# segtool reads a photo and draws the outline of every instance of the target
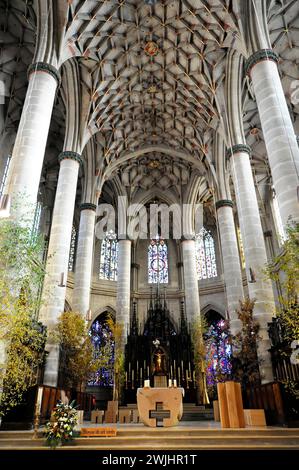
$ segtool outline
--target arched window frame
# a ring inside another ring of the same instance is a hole
[[[203,280],[218,277],[216,254],[215,245],[214,239],[210,231],[203,227],[200,231],[196,236],[196,263],[198,280]]]

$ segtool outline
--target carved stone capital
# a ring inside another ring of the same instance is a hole
[[[72,151],[65,151],[61,153],[58,158],[59,163],[64,160],[66,159],[70,159],[76,161],[81,165],[83,164],[83,162],[80,154],[77,153]]]
[[[37,71],[40,71],[45,72],[52,76],[56,81],[57,82],[57,86],[59,86],[61,81],[61,77],[59,71],[53,66],[49,64],[42,62],[32,63],[28,68],[28,78],[33,73]]]
[[[87,210],[97,211],[96,210],[97,206],[95,204],[89,203],[82,203],[80,206],[80,211]]]
[[[248,153],[249,157],[251,154],[251,149],[248,145],[244,144],[237,144],[226,150],[226,158],[230,158],[233,154],[238,153],[244,152]]]
[[[261,50],[256,52],[249,57],[245,63],[245,72],[249,77],[251,71],[254,66],[260,62],[267,60],[270,60],[275,62],[278,63],[279,58],[277,54],[271,49],[263,49]]]
[[[222,199],[224,200],[218,200],[215,205],[216,209],[217,210],[222,207],[229,207],[233,208],[233,204],[232,200],[228,200]]]

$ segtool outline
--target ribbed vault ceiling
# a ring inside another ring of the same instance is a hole
[[[216,92],[225,79],[225,66],[227,47],[237,47],[241,51],[243,42],[238,9],[239,2],[228,0],[163,0],[150,7],[145,0],[123,0],[115,1],[74,0],[68,2],[68,12],[65,21],[63,61],[71,57],[79,62],[80,78],[89,107],[88,124],[90,132],[96,133],[99,145],[108,166],[129,153],[144,147],[168,147],[200,161],[203,169],[209,170],[215,156],[207,160],[207,155],[211,153],[213,133],[220,123],[216,103]],[[36,15],[36,2],[21,0],[0,0],[0,77],[6,84],[5,128],[16,130],[27,86],[26,71],[33,58],[37,22]],[[282,80],[292,116],[296,122],[299,110],[298,104],[293,104],[291,98],[291,87],[294,80],[299,79],[298,65],[299,55],[299,6],[297,1],[272,0],[268,2],[268,18],[271,40],[275,51],[279,54]],[[252,95],[249,82],[244,80],[244,122],[247,141],[253,147],[253,166],[258,177],[267,179],[269,174],[266,154],[256,104]],[[54,109],[48,146],[47,165],[56,167],[58,153],[63,143],[65,113],[60,92]],[[149,172],[153,181],[153,168],[147,172],[148,161],[157,159],[155,152],[145,160],[143,173],[147,175],[141,186],[149,184]],[[135,169],[134,165],[126,170],[131,176]],[[168,178],[170,186],[171,172],[163,182]],[[163,185],[161,177],[158,184]]]

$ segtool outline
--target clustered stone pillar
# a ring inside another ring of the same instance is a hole
[[[284,226],[286,226],[289,218],[299,222],[299,203],[298,198],[299,176],[299,150],[293,125],[287,105],[277,65],[278,57],[271,49],[263,49],[253,54],[247,61],[246,66],[247,72],[251,77],[254,90],[260,118],[275,190],[281,216]]]
[[[40,313],[40,320],[48,327],[48,333],[56,326],[58,317],[64,310],[67,277],[74,209],[78,177],[79,167],[82,162],[80,155],[75,152],[65,151],[59,155],[60,167],[53,213],[51,230],[43,291],[42,300],[42,305]],[[46,346],[48,353],[44,375],[44,385],[57,386],[59,363],[59,345],[49,341]]]
[[[90,293],[93,258],[94,237],[96,204],[88,203],[83,203],[80,207],[80,221],[78,237],[76,260],[75,277],[73,301],[74,310],[80,313],[85,317],[90,307]]]
[[[118,263],[117,284],[116,321],[123,326],[123,346],[124,346],[129,328],[130,324],[130,293],[131,271],[131,240],[127,239],[122,239],[118,241]]]
[[[20,217],[26,214],[26,218],[33,218],[34,214],[33,209],[36,202],[48,134],[56,91],[60,78],[57,70],[51,65],[39,62],[30,66],[29,71],[29,82],[15,143],[13,151],[7,191],[14,200],[21,196],[23,204],[17,204],[14,210],[15,217]]]
[[[184,276],[185,296],[185,304],[187,320],[191,323],[200,317],[200,305],[199,298],[198,279],[196,265],[196,258],[195,239],[186,239],[181,242],[182,251],[183,267]]]
[[[231,333],[236,334],[240,329],[240,322],[237,317],[236,310],[239,305],[239,300],[243,300],[244,296],[239,252],[234,220],[233,213],[233,204],[231,200],[223,200],[225,199],[216,201],[216,206],[218,222],[218,226],[220,235],[223,266],[225,284],[226,288],[227,304],[230,321]]]
[[[247,279],[250,298],[256,300],[254,311],[254,316],[260,325],[260,333],[261,339],[258,345],[258,355],[261,360],[260,370],[263,383],[273,380],[271,361],[269,352],[270,344],[267,328],[267,323],[271,321],[275,308],[273,293],[271,282],[267,280],[263,270],[267,262],[266,251],[256,194],[249,156],[250,154],[250,149],[247,145],[241,144],[228,149],[227,155],[231,158],[231,169],[236,196],[242,239],[244,247]]]

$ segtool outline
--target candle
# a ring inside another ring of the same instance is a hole
[[[178,367],[178,382],[180,386],[180,367]]]
[[[148,379],[150,377],[149,368],[149,366],[147,366],[147,373]]]
[[[177,385],[177,381],[178,380],[174,379],[173,384],[173,385],[176,389]]]
[[[172,381],[170,378],[168,382],[168,387],[172,387]]]
[[[172,364],[170,368],[171,372],[171,378],[173,378],[173,369]]]
[[[150,380],[145,380],[144,383],[144,387],[149,388],[150,386]]]
[[[191,365],[189,361],[189,372],[191,376]]]
[[[40,412],[42,403],[43,389],[43,387],[38,387],[37,399],[36,404],[36,409],[38,413]]]
[[[132,389],[134,389],[134,368],[132,371]]]

